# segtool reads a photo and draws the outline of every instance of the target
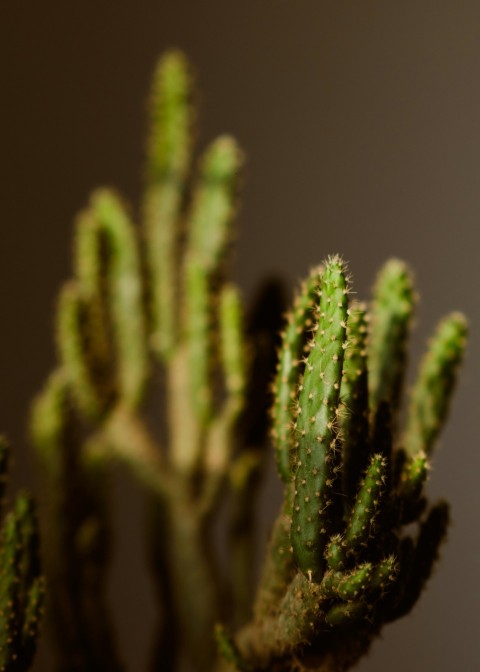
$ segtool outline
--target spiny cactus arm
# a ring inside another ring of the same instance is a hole
[[[46,584],[44,576],[38,576],[33,582],[28,594],[28,601],[26,605],[24,623],[23,623],[21,639],[21,656],[23,665],[23,669],[27,670],[31,666],[36,649],[36,644],[39,633],[40,625],[43,615],[46,592]]]
[[[35,651],[36,641],[43,604],[43,578],[40,580],[40,566],[38,552],[38,534],[32,499],[25,494],[21,494],[16,499],[14,511],[7,515],[1,534],[0,565],[0,670],[23,672],[29,668]]]
[[[300,388],[298,404],[298,415],[295,432],[297,444],[297,461],[295,479],[295,495],[293,511],[291,536],[295,560],[301,571],[315,581],[320,580],[325,568],[324,551],[330,534],[327,511],[331,503],[335,476],[333,466],[337,438],[340,385],[346,341],[346,327],[348,304],[348,282],[343,262],[337,257],[332,257],[327,262],[322,276],[318,323]]]
[[[332,570],[339,571],[345,568],[345,557],[344,538],[339,532],[331,537],[329,542],[326,547],[325,556],[328,567]]]
[[[370,408],[373,412],[381,401],[389,402],[393,409],[397,409],[405,372],[407,346],[414,306],[414,293],[412,275],[406,264],[394,258],[385,264],[378,275],[374,290],[371,308],[371,329],[369,341],[368,359]]]
[[[230,236],[230,226],[235,210],[235,190],[241,159],[240,151],[232,139],[222,136],[208,148],[203,158],[193,200],[187,220],[189,225],[189,234],[182,272],[183,303],[182,308],[182,337],[168,366],[168,419],[171,441],[169,456],[172,464],[180,474],[188,478],[199,465],[205,436],[213,416],[213,370],[218,363],[213,331],[218,309],[215,291],[218,287],[220,270],[225,258]]]
[[[347,337],[348,347],[345,353],[344,365],[341,386],[341,398],[346,410],[341,414],[342,460],[342,483],[347,505],[352,503],[356,493],[358,482],[358,475],[363,472],[368,463],[369,447],[368,391],[367,354],[368,319],[365,305],[354,301],[350,308],[350,313],[347,324]]]
[[[29,596],[33,582],[37,579],[40,574],[39,539],[35,508],[33,500],[26,493],[22,493],[17,496],[15,504],[15,514],[18,526],[18,542],[20,549],[20,553],[18,570],[18,603],[20,611],[25,611],[30,600]]]
[[[245,398],[247,361],[245,349],[243,342],[243,313],[241,300],[237,288],[232,284],[227,284],[222,288],[220,296],[219,315],[220,347],[220,357],[223,373],[226,395],[226,399],[223,412],[227,415],[230,425],[234,423],[243,409]]]
[[[466,345],[468,328],[466,318],[460,313],[452,313],[444,318],[439,324],[431,340],[426,354],[421,364],[415,385],[412,392],[406,430],[403,445],[411,457],[421,451],[430,456],[447,416],[460,365],[463,359]]]
[[[74,266],[75,276],[82,288],[89,297],[97,293],[102,280],[103,269],[104,264],[102,257],[100,230],[98,219],[89,207],[78,214],[75,224],[74,251]]]
[[[298,382],[303,368],[307,335],[314,325],[314,319],[313,312],[317,302],[322,268],[314,268],[310,274],[309,278],[303,283],[300,291],[295,298],[292,311],[287,315],[287,322],[284,328],[274,384],[274,403],[272,409],[272,436],[275,444],[277,469],[280,476],[285,483],[290,483],[293,476],[292,433],[294,402],[296,398]]]
[[[359,565],[353,569],[347,572],[331,572],[324,575],[322,582],[322,595],[326,598],[336,597],[348,601],[352,601],[360,598],[364,598],[372,580],[373,574],[373,566],[371,562],[366,562]]]
[[[26,670],[30,667],[35,651],[40,621],[42,616],[45,594],[45,580],[40,574],[39,542],[38,529],[34,504],[33,500],[23,492],[17,497],[15,505],[15,514],[17,522],[17,543],[19,547],[19,552],[17,574],[17,607],[19,611],[18,625],[19,635],[18,670]]]
[[[18,522],[15,515],[12,511],[6,517],[1,534],[0,563],[0,670],[10,670],[18,653],[19,639],[17,578],[17,571],[20,552],[18,541]]]
[[[376,520],[381,508],[385,491],[387,462],[384,456],[379,453],[372,456],[364,478],[360,486],[344,535],[344,544],[347,554],[359,554],[372,541]]]
[[[184,332],[188,350],[191,394],[195,411],[200,425],[207,426],[213,412],[211,377],[213,365],[212,328],[214,313],[212,280],[218,275],[225,260],[227,249],[231,236],[231,224],[235,210],[235,202],[238,174],[242,160],[240,150],[232,138],[225,136],[213,142],[204,155],[189,217],[189,233],[184,264]]]
[[[225,135],[218,138],[207,147],[201,162],[199,179],[194,194],[189,217],[189,233],[187,245],[187,265],[191,256],[197,257],[207,273],[214,273],[224,259],[227,245],[231,239],[231,223],[236,210],[236,199],[238,187],[239,172],[243,162],[242,152],[233,138]]]
[[[72,391],[73,396],[83,414],[89,418],[98,418],[102,410],[102,404],[93,378],[87,343],[86,324],[86,306],[77,283],[70,282],[65,285],[60,294],[57,311],[57,343],[60,361]]]
[[[371,589],[378,592],[381,598],[385,593],[397,579],[400,567],[400,565],[397,557],[392,554],[381,561],[374,569],[370,584]]]
[[[396,579],[398,567],[395,556],[391,555],[381,560],[377,563],[367,562],[362,563],[347,571],[336,571],[330,570],[325,573],[321,585],[321,594],[324,599],[340,599],[350,602],[360,600],[368,602],[373,606],[376,598],[384,593]]]
[[[107,384],[109,390],[101,389],[102,397],[108,396],[108,392],[112,393],[113,381],[107,379],[112,377],[113,371],[113,355],[111,345],[111,326],[107,303],[107,245],[99,221],[90,208],[81,211],[76,220],[74,247],[74,268],[76,283],[79,288],[80,293],[86,304],[85,328],[88,334],[88,341],[95,377],[104,389]]]
[[[105,189],[96,192],[91,199],[91,206],[104,235],[108,249],[108,289],[116,357],[118,395],[124,404],[132,408],[137,407],[143,396],[148,370],[148,364],[143,305],[143,295],[138,247],[133,227],[120,201],[113,192]]]
[[[152,346],[155,352],[165,361],[169,360],[174,351],[177,331],[177,282],[176,271],[178,224],[186,178],[190,161],[193,114],[191,103],[191,83],[190,68],[183,54],[177,51],[170,51],[161,58],[155,70],[150,102],[150,132],[147,148],[147,183],[144,204],[144,221],[147,244],[146,249],[151,291]]]
[[[351,626],[352,624],[357,623],[365,619],[371,606],[363,600],[353,600],[348,602],[340,602],[332,606],[325,615],[325,622],[330,626],[338,628]]]

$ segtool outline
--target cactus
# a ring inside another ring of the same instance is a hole
[[[0,671],[5,672],[23,672],[30,669],[34,655],[42,616],[45,591],[45,581],[40,571],[38,528],[34,501],[25,493],[20,493],[16,499],[13,510],[6,514],[0,534]],[[0,436],[0,501],[3,500],[4,489],[6,482],[9,457],[9,447],[4,438]]]
[[[275,585],[275,601],[267,614],[264,609],[256,611],[256,617],[239,633],[239,649],[253,668],[287,670],[303,666],[324,671],[348,670],[368,649],[384,624],[407,613],[414,605],[431,574],[448,525],[448,504],[442,503],[427,508],[424,486],[434,442],[442,428],[465,347],[467,325],[463,316],[454,313],[443,320],[432,339],[413,388],[403,441],[399,443],[393,419],[398,417],[399,398],[405,371],[408,329],[413,307],[413,284],[407,267],[396,260],[388,262],[379,274],[372,302],[372,318],[367,320],[365,308],[355,303],[347,308],[348,284],[343,262],[335,256],[326,261],[318,283],[319,289],[309,353],[295,383],[289,380],[297,398],[291,412],[289,440],[294,442],[295,451],[285,497],[288,501],[293,486],[295,495],[290,525],[291,554],[289,575],[285,571],[285,560],[275,559],[276,547],[271,544],[267,564],[270,574],[278,574],[276,585],[270,575],[263,575],[257,600],[264,600],[262,592]],[[416,523],[417,533],[413,535],[405,530],[405,523]],[[288,537],[288,522],[281,512],[284,539]],[[274,439],[284,436],[277,429]]]
[[[149,497],[150,562],[160,607],[151,669],[176,669],[187,655],[194,670],[270,670],[315,669],[325,672],[339,672],[355,665],[385,624],[409,612],[431,575],[449,521],[447,504],[429,505],[424,491],[434,446],[444,423],[464,351],[467,331],[465,318],[455,313],[445,318],[432,339],[413,388],[404,431],[399,430],[399,414],[415,295],[411,273],[405,263],[391,259],[380,272],[370,306],[350,299],[352,280],[340,255],[331,256],[309,273],[281,327],[283,303],[277,283],[267,285],[253,310],[247,311],[227,272],[244,155],[233,138],[221,135],[206,148],[196,168],[192,168],[194,111],[191,69],[181,52],[164,54],[155,72],[150,107],[145,194],[139,227],[118,195],[106,188],[95,191],[76,221],[73,274],[60,293],[56,316],[57,364],[32,408],[31,433],[49,496],[45,502],[46,574],[52,587],[47,607],[59,671],[123,670],[105,592],[110,556],[109,487],[112,463],[121,463],[139,481]],[[273,527],[259,585],[254,589],[256,496],[267,458],[268,418],[285,499]],[[42,590],[30,563],[10,558],[17,549],[5,542],[2,563],[21,572],[20,580],[8,584],[24,607],[21,628],[15,620],[15,637],[33,637]],[[227,494],[230,498],[225,567],[221,568],[211,533]],[[21,500],[3,535],[28,534],[32,526],[22,522],[30,506]]]

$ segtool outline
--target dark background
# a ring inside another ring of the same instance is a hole
[[[0,23],[1,140],[0,353],[0,426],[16,443],[16,482],[31,483],[34,476],[28,453],[25,428],[29,404],[55,360],[51,329],[55,296],[60,282],[69,275],[73,215],[85,202],[90,189],[99,184],[116,185],[134,205],[140,192],[148,83],[157,55],[172,44],[185,50],[194,64],[201,93],[200,148],[219,131],[235,133],[249,157],[234,274],[248,297],[262,276],[274,270],[292,284],[326,254],[339,251],[349,260],[358,293],[365,297],[379,265],[392,254],[408,260],[414,268],[421,297],[413,348],[416,356],[437,320],[448,310],[461,309],[471,318],[472,335],[467,364],[436,462],[430,492],[452,501],[454,522],[443,558],[426,594],[411,616],[385,629],[383,638],[358,669],[364,672],[480,670],[477,633],[480,562],[478,525],[480,452],[473,416],[478,407],[479,373],[478,317],[480,189],[480,3],[463,1],[345,2],[266,0],[237,2],[96,0],[72,2],[18,0],[2,4]],[[142,498],[127,478],[118,483],[117,557],[110,588],[117,613],[122,651],[131,671],[143,671],[155,608],[143,557]],[[50,669],[45,646],[34,669]],[[265,499],[278,499],[274,489]],[[265,513],[263,539],[268,525]]]

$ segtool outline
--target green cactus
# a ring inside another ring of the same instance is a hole
[[[342,481],[343,489],[346,495],[346,506],[350,506],[355,497],[358,475],[367,467],[369,446],[368,391],[367,347],[368,327],[366,305],[353,302],[350,308],[350,315],[347,327],[347,342],[351,346],[346,349],[341,387],[341,396],[345,411],[341,418],[342,448],[343,458]]]
[[[407,355],[407,343],[413,315],[414,301],[413,281],[410,270],[403,262],[392,258],[381,270],[376,281],[371,309],[371,322],[370,345],[368,351],[369,390],[370,408],[374,410],[381,401],[389,402],[393,410],[397,410],[403,382]]]
[[[333,257],[327,264],[318,283],[319,289],[318,319],[302,379],[299,385],[297,420],[294,431],[296,448],[295,479],[295,492],[291,536],[295,561],[300,569],[311,579],[321,577],[325,569],[324,550],[330,531],[329,519],[336,473],[336,457],[338,436],[340,385],[346,341],[346,328],[348,304],[348,285],[342,261]]]
[[[187,655],[193,670],[287,671],[297,669],[339,672],[349,669],[368,649],[385,624],[411,611],[432,572],[448,524],[448,506],[428,504],[425,488],[433,448],[446,417],[466,343],[466,320],[456,312],[445,318],[431,341],[413,389],[405,428],[400,431],[400,409],[415,294],[411,272],[403,262],[391,259],[378,275],[371,305],[350,300],[351,280],[341,256],[333,255],[309,273],[281,327],[282,297],[275,281],[268,284],[253,311],[245,311],[240,292],[229,278],[229,261],[244,155],[233,138],[224,135],[210,143],[194,170],[192,69],[180,52],[163,55],[155,72],[151,100],[145,189],[139,226],[113,190],[97,189],[76,221],[73,274],[60,293],[56,321],[58,362],[34,406],[30,427],[48,494],[45,502],[46,574],[53,587],[47,605],[59,670],[82,672],[123,670],[105,591],[110,559],[109,485],[112,463],[122,463],[149,495],[150,560],[160,607],[151,669],[179,669]],[[33,558],[34,537],[29,500],[21,499],[5,522],[1,562],[6,604],[20,605],[21,621],[4,607],[0,614],[4,628],[1,653],[23,639],[25,656],[31,659],[43,589]],[[272,533],[258,586],[254,589],[258,489],[267,461],[268,416],[284,497]],[[229,502],[220,531],[227,532],[222,567],[213,535],[226,494]]]
[[[408,328],[412,307],[413,288],[407,268],[397,260],[388,263],[379,275],[372,305],[373,317],[369,321],[364,308],[355,304],[346,312],[346,280],[332,284],[332,272],[338,279],[341,262],[332,257],[325,263],[313,332],[315,337],[302,374],[297,377],[297,421],[293,434],[297,467],[290,479],[296,491],[291,519],[292,565],[287,576],[281,562],[273,560],[278,553],[276,542],[271,544],[266,565],[284,587],[284,597],[271,575],[262,579],[257,600],[264,601],[263,589],[276,585],[276,599],[269,611],[257,610],[254,619],[238,636],[239,649],[257,669],[290,670],[304,662],[315,669],[332,672],[349,669],[366,652],[384,624],[410,612],[429,578],[447,530],[448,506],[442,503],[427,509],[424,487],[429,467],[427,457],[445,417],[466,344],[466,323],[462,315],[454,314],[444,319],[432,340],[412,394],[412,402],[402,447],[391,419],[398,417],[399,396],[405,369]],[[343,489],[331,488],[325,497],[324,481],[334,482],[337,468],[343,471]],[[329,504],[315,511],[311,503],[315,495]],[[333,353],[336,364],[323,374],[322,362],[329,363]],[[403,527],[415,522],[418,532],[412,537]],[[280,529],[289,529],[283,510]],[[356,494],[348,507],[342,502]],[[316,436],[326,436],[328,440],[319,442]]]
[[[294,412],[293,403],[296,396],[299,372],[303,371],[304,357],[308,348],[308,344],[305,339],[309,326],[313,326],[313,311],[318,290],[318,280],[320,276],[320,269],[314,269],[296,297],[292,311],[288,316],[283,338],[282,347],[279,354],[274,386],[275,396],[275,402],[272,409],[273,422],[272,433],[276,448],[277,468],[280,476],[286,483],[290,481],[293,467],[292,460],[295,454],[291,429],[294,421]]]
[[[0,671],[5,672],[23,672],[30,669],[34,656],[43,610],[45,591],[45,581],[40,572],[39,543],[35,506],[32,499],[24,492],[17,496],[13,510],[6,515],[0,535]],[[6,482],[9,451],[8,443],[0,436],[0,483],[2,487],[0,500],[3,496],[3,487]]]

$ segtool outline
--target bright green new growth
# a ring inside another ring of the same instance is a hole
[[[27,494],[20,494],[17,498],[13,510],[6,515],[0,535],[0,671],[5,672],[23,672],[30,668],[35,651],[40,621],[42,616],[45,590],[44,579],[40,575],[39,547],[36,517],[33,501]],[[5,440],[0,437],[0,484],[4,484],[6,480],[9,448]]]
[[[114,191],[98,189],[76,221],[73,277],[61,291],[57,315],[58,363],[33,408],[31,428],[48,492],[45,560],[52,589],[48,603],[60,670],[122,672],[105,594],[111,532],[108,513],[110,462],[122,462],[148,492],[150,505],[150,562],[161,607],[151,669],[179,670],[185,654],[198,672],[229,670],[289,672],[293,669],[346,672],[363,656],[384,625],[411,611],[432,572],[448,525],[448,505],[429,505],[424,491],[432,448],[445,421],[466,341],[466,320],[456,312],[444,319],[433,338],[419,372],[403,434],[397,429],[415,294],[411,274],[403,262],[391,259],[379,273],[371,305],[349,300],[350,284],[343,259],[334,255],[313,270],[298,293],[278,341],[272,325],[280,325],[280,301],[262,302],[260,311],[244,311],[238,288],[227,278],[242,154],[234,139],[225,134],[211,143],[192,171],[192,84],[189,67],[182,53],[170,52],[160,60],[153,82],[142,220],[137,228]],[[21,641],[24,661],[31,660],[43,594],[36,558],[36,535],[31,500],[21,497],[4,524],[1,555],[0,653],[5,659]],[[284,501],[272,532],[257,592],[253,588],[257,491],[265,460],[268,408],[270,402],[277,467],[284,489]],[[225,567],[219,571],[211,530],[226,491],[229,495]],[[0,442],[0,491],[6,457]]]

